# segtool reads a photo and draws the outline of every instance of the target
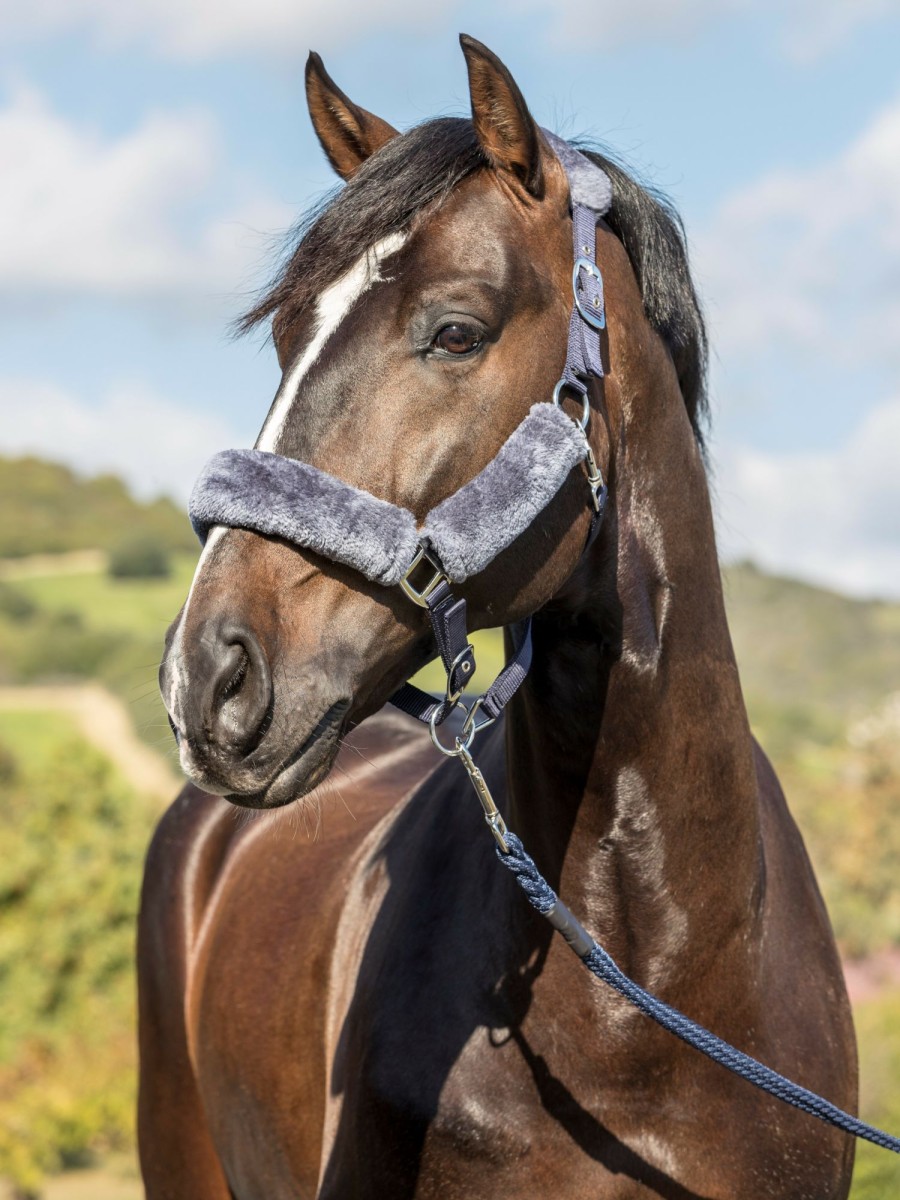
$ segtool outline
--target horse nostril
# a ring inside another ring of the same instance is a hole
[[[210,654],[210,678],[206,692],[208,705],[204,722],[209,743],[227,752],[246,755],[262,740],[272,699],[272,682],[267,659],[264,650],[251,630],[227,622],[207,633],[206,641]]]
[[[239,692],[246,677],[250,661],[250,655],[242,644],[236,642],[230,649],[237,652],[238,661],[230,677],[226,678],[222,685],[218,700],[219,706],[223,706],[234,696]]]

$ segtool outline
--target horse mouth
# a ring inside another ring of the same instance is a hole
[[[344,721],[349,708],[349,700],[344,699],[336,702],[327,709],[303,743],[281,764],[274,776],[263,788],[253,792],[228,794],[225,799],[238,806],[257,809],[268,809],[281,807],[303,797],[325,779],[331,768],[341,743]]]

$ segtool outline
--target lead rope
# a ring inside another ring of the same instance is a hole
[[[475,736],[497,719],[527,675],[532,655],[531,618],[511,628],[514,653],[493,684],[466,709],[465,721],[451,748],[440,741],[436,730],[456,708],[475,669],[474,649],[467,639],[465,600],[452,597],[450,582],[429,546],[423,544],[400,585],[411,600],[427,609],[447,679],[445,697],[437,700],[408,682],[391,697],[391,703],[429,726],[433,744],[446,756],[459,759],[470,780],[496,844],[497,859],[512,872],[532,906],[549,921],[591,973],[618,992],[637,1009],[704,1055],[775,1098],[847,1133],[900,1155],[900,1139],[860,1120],[736,1048],[642,988],[624,973],[557,896],[513,832],[509,830],[470,751]],[[574,300],[564,372],[552,395],[557,405],[572,392],[584,403],[579,423],[586,440],[590,414],[588,379],[604,376],[599,333],[606,325],[601,273],[595,263],[596,212],[578,203],[573,205],[574,266],[573,271]],[[601,523],[607,490],[589,443],[585,460],[593,510],[586,548],[592,543]],[[432,574],[418,589],[410,578],[425,565]]]
[[[531,903],[564,938],[592,974],[613,988],[643,1013],[715,1062],[780,1100],[854,1136],[896,1153],[900,1153],[900,1139],[860,1120],[813,1092],[788,1079],[751,1056],[739,1050],[642,988],[623,972],[608,953],[596,942],[554,892],[525,850],[519,838],[504,828],[505,851],[498,845],[498,858],[514,875]]]

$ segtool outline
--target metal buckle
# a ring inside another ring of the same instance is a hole
[[[575,261],[572,277],[572,284],[575,305],[579,313],[586,323],[596,330],[603,330],[606,326],[605,306],[602,299],[603,282],[600,268],[590,259],[580,255]],[[592,303],[593,311],[583,305],[579,292],[579,278],[581,270],[585,271],[600,283],[601,297],[595,297]]]
[[[407,597],[420,607],[428,608],[427,600],[442,582],[449,582],[449,578],[444,572],[440,563],[429,551],[425,546],[420,546],[416,555],[400,580],[399,585]],[[410,576],[425,560],[434,570],[433,575],[421,589],[415,588],[410,581]]]
[[[469,678],[465,679],[457,691],[451,694],[450,689],[452,680],[458,666],[463,665],[463,674],[471,674],[474,663],[474,647],[470,642],[454,659],[447,676],[445,695],[447,703],[455,707],[458,703],[469,683]],[[465,661],[470,655],[472,659],[472,665]]]
[[[552,401],[557,407],[562,408],[561,397],[563,389],[569,388],[577,392],[577,386],[563,376],[555,385],[552,396]],[[590,400],[586,387],[581,394],[583,406],[581,421],[577,421],[583,432],[587,430],[590,420]]]

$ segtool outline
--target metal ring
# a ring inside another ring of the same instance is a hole
[[[443,706],[438,706],[429,720],[429,727],[431,739],[435,747],[444,755],[451,758],[459,757],[463,751],[468,751],[474,736],[474,731],[470,731],[465,740],[457,736],[455,740],[455,748],[449,749],[443,745],[438,737],[436,730],[436,719]]]
[[[561,398],[561,393],[564,388],[571,388],[574,392],[578,390],[575,384],[571,381],[563,377],[557,383],[554,388],[552,396],[553,403],[558,407],[562,409]],[[580,420],[573,418],[580,426],[582,430],[586,432],[590,421],[590,402],[587,390],[586,388],[582,394],[583,412]]]
[[[477,734],[494,723],[497,718],[485,717],[480,723],[476,724],[476,718],[485,700],[485,695],[481,695],[474,702],[468,710],[461,732],[466,741],[467,747]]]

